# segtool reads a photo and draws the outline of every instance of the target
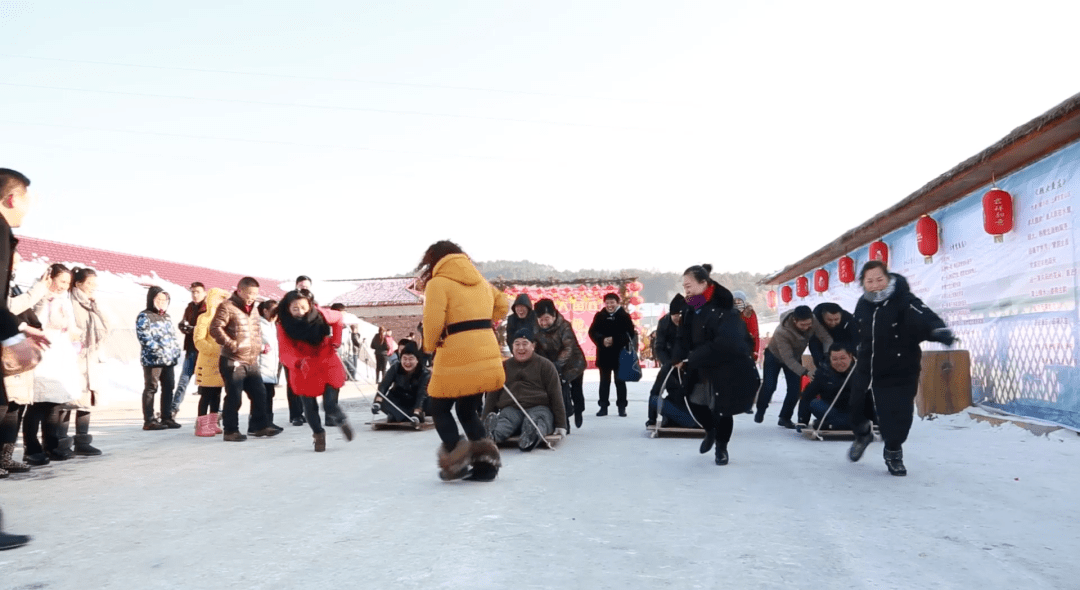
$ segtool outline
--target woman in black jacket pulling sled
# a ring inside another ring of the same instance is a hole
[[[699,450],[704,455],[715,445],[715,464],[726,465],[729,460],[727,448],[733,429],[733,415],[743,412],[749,407],[758,388],[759,380],[752,356],[753,342],[745,324],[734,309],[734,300],[731,292],[710,278],[711,264],[691,266],[684,273],[683,280],[686,302],[672,358],[677,360],[675,366],[687,373],[685,387],[689,408],[695,419],[707,432]]]
[[[860,280],[865,292],[857,304],[854,316],[859,323],[860,344],[850,400],[851,414],[856,438],[849,451],[850,461],[858,461],[873,438],[870,422],[865,418],[864,405],[869,390],[875,407],[881,432],[885,445],[883,454],[889,473],[896,476],[906,475],[901,446],[906,441],[913,419],[913,406],[918,387],[921,368],[921,341],[934,341],[950,346],[957,340],[940,318],[912,293],[904,276],[888,272],[886,265],[879,261],[870,261],[861,269]]]

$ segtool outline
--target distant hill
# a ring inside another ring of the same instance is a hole
[[[643,285],[642,296],[648,303],[666,303],[677,293],[682,291],[682,276],[677,273],[635,269],[602,270],[596,269],[584,269],[573,271],[559,271],[552,266],[529,261],[515,261],[497,260],[493,261],[475,262],[478,268],[486,279],[491,280],[501,279],[506,280],[563,280],[629,277],[636,277]],[[712,275],[715,280],[732,291],[739,290],[745,291],[763,321],[769,321],[770,316],[776,315],[766,306],[765,291],[755,284],[767,274],[763,273],[738,272],[730,273],[716,272]]]

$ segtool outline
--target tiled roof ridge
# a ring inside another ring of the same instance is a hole
[[[254,276],[247,273],[243,273],[227,270],[207,267],[190,263],[163,259],[147,256],[77,244],[69,243],[23,235],[15,235],[21,241],[25,240],[30,240],[38,242],[43,242],[59,246],[73,247],[116,255],[132,257],[155,262],[159,262],[167,264],[176,264],[202,270],[206,270],[242,276]],[[269,277],[257,277],[260,278],[273,280],[278,282],[282,280]]]

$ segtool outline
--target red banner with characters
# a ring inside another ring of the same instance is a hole
[[[511,286],[504,289],[510,305],[519,294],[526,293],[534,304],[541,299],[551,299],[559,312],[571,325],[590,367],[594,366],[596,355],[596,347],[588,336],[588,331],[596,314],[603,308],[603,296],[608,293],[617,293],[625,304],[630,300],[640,302],[641,284],[635,281],[621,284],[599,285],[588,286],[584,285],[536,286]],[[638,325],[641,315],[632,303],[627,306],[635,325]]]

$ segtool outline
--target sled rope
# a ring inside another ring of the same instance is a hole
[[[521,410],[525,417],[531,424],[549,449],[555,450],[555,448],[547,439],[531,416],[527,412],[505,384],[502,389],[507,392],[517,407]]]
[[[382,400],[390,404],[395,409],[407,418],[414,425],[419,425],[419,419],[415,415],[411,415],[404,411],[391,400],[387,395],[389,391],[385,393],[377,390],[377,396],[381,396]],[[391,385],[391,389],[395,386]]]
[[[848,374],[843,383],[838,393],[834,398],[813,431],[813,436],[819,440],[823,440],[819,433],[821,429],[825,424],[826,419],[836,403],[843,393],[845,387],[853,374],[857,364],[857,359],[853,359],[853,363],[849,370]]]

